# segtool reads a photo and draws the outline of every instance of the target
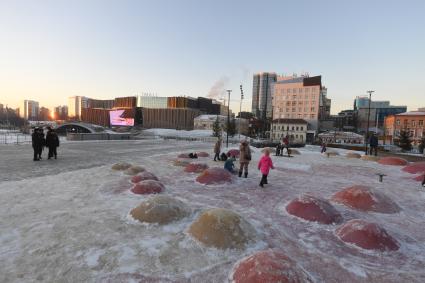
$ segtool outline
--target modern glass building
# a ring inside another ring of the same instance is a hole
[[[276,73],[262,72],[263,73],[254,74],[253,79],[252,104],[252,111],[253,115],[260,119],[272,118],[272,94],[273,86],[277,79]]]

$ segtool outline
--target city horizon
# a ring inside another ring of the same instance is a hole
[[[91,2],[45,2],[41,3],[4,1],[0,5],[0,32],[5,43],[0,46],[1,69],[0,103],[16,109],[23,99],[38,100],[40,105],[50,109],[59,105],[66,105],[67,98],[75,95],[103,99],[131,96],[136,93],[153,92],[165,97],[176,96],[205,97],[217,98],[228,89],[233,89],[230,106],[234,113],[239,112],[240,93],[238,85],[243,85],[245,98],[241,110],[251,111],[252,87],[252,75],[262,71],[290,74],[308,72],[311,76],[322,75],[323,85],[328,88],[328,98],[332,99],[331,115],[351,108],[354,97],[365,95],[367,90],[375,90],[373,100],[389,100],[394,105],[406,105],[410,111],[422,107],[420,99],[425,93],[420,74],[425,73],[425,38],[420,36],[425,22],[420,13],[425,7],[423,1],[409,1],[409,5],[397,3],[358,1],[354,3],[337,3],[331,0],[313,4],[307,1],[281,3],[276,1],[260,7],[240,1],[229,3],[223,1],[198,4],[186,1],[180,3],[127,1],[118,6],[113,1]],[[271,28],[263,29],[263,25]]]

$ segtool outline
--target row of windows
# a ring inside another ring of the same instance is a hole
[[[279,93],[279,91],[276,91],[274,97],[275,100],[281,100],[285,99],[287,100],[291,99],[291,98],[295,100],[298,99],[307,99],[311,98],[313,99],[317,98],[317,95],[314,94],[308,95],[307,94],[303,96],[301,95],[283,95],[283,92]]]
[[[281,112],[297,112],[297,108],[295,107],[291,108],[287,108],[283,109],[284,108],[279,108],[275,109],[280,113]],[[298,108],[298,112],[315,112],[315,109],[317,108],[313,107],[307,108],[308,107],[300,108],[302,107]]]
[[[313,93],[317,92],[318,88],[312,87],[313,88],[305,87],[303,88],[287,88],[279,89],[278,87],[278,91],[280,91],[280,93],[309,93],[311,89],[312,94]]]
[[[304,140],[304,136],[303,135],[299,135],[295,134],[297,135],[291,135],[288,137],[292,140],[296,139],[298,140],[299,138],[302,142]],[[275,139],[286,137],[286,134],[283,133],[279,134],[274,133],[273,136],[274,140]]]
[[[286,126],[286,131],[289,131],[291,127],[292,132],[293,131],[295,130],[298,131],[303,131],[304,129],[304,127],[302,126],[295,126],[289,127],[291,126]],[[274,125],[273,128],[273,130],[285,130],[285,126],[278,126]]]
[[[280,114],[279,117],[277,116],[274,117],[277,118],[298,118],[303,119],[301,118],[308,119],[316,119],[317,117],[317,115],[315,114]]]
[[[418,124],[419,127],[423,127],[424,123],[424,121],[419,119]],[[415,120],[411,120],[411,123],[412,127],[416,127],[417,121]],[[408,121],[406,118],[403,122],[404,126],[407,126],[408,125]],[[397,118],[396,123],[399,127],[400,123],[400,120],[398,119]]]

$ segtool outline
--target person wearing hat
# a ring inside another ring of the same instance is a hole
[[[32,145],[34,153],[33,161],[39,161],[42,149],[42,146],[43,142],[40,134],[40,130],[37,126],[36,129],[35,127],[31,136],[32,138]]]

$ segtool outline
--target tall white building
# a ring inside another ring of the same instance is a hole
[[[39,102],[30,100],[24,100],[21,105],[19,109],[19,113],[21,118],[23,118],[27,120],[37,120],[39,111]]]
[[[68,117],[76,119],[81,119],[81,113],[83,108],[87,108],[88,106],[88,102],[89,98],[88,97],[80,96],[72,96],[74,97],[69,97],[68,102]]]

